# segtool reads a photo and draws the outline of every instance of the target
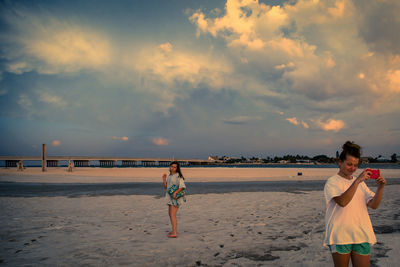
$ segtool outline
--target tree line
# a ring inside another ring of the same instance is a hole
[[[290,163],[324,163],[328,164],[331,163],[335,163],[338,161],[339,153],[340,152],[336,152],[336,157],[331,157],[322,154],[311,157],[302,155],[291,155],[268,157],[264,158],[256,157],[251,157],[247,158],[242,156],[239,158],[224,156],[217,158],[221,161],[225,163],[283,163],[281,162]],[[391,157],[391,159],[386,160],[380,155],[377,157],[365,157],[362,159],[368,163],[380,163],[384,162],[389,163],[397,163],[398,161],[396,152]]]

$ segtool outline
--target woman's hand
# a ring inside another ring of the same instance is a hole
[[[176,190],[173,194],[173,199],[177,199],[176,194],[177,194]]]
[[[370,179],[370,175],[371,175],[370,169],[366,168],[368,169],[366,169],[358,176],[356,180],[360,183],[366,181],[366,180]]]
[[[386,184],[386,180],[383,176],[379,176],[376,180],[376,181],[378,188],[381,188],[385,186]]]
[[[167,177],[166,173],[165,175],[164,173],[162,177],[163,179],[163,181],[165,181]]]

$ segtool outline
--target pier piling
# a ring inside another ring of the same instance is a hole
[[[47,161],[46,148],[46,144],[42,144],[42,172],[45,172],[47,169]]]

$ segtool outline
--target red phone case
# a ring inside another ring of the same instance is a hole
[[[375,170],[373,169],[370,170],[371,173],[370,178],[373,179],[377,179],[380,175],[380,170],[378,169]]]

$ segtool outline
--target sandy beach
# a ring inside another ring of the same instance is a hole
[[[29,182],[52,183],[107,183],[140,182],[160,182],[162,174],[168,172],[168,168],[151,168],[147,167],[131,168],[74,168],[72,172],[67,172],[67,168],[61,167],[48,168],[46,172],[42,172],[41,168],[25,168],[24,171],[19,171],[15,168],[4,168],[0,169],[0,182],[10,181],[11,182]],[[190,168],[182,168],[184,176],[191,182],[219,182],[242,181],[278,181],[299,180],[303,181],[308,180],[324,180],[338,172],[336,168],[236,168],[220,167],[216,168],[192,167]],[[400,169],[384,169],[382,172],[385,178],[400,178]],[[362,171],[359,169],[356,174]],[[301,176],[297,175],[300,171]]]
[[[313,191],[279,192],[244,192],[191,194],[178,213],[178,226],[179,236],[176,240],[167,238],[167,233],[170,229],[167,207],[162,195],[129,195],[66,197],[0,197],[0,208],[1,250],[0,263],[5,266],[192,266],[332,266],[329,250],[322,246],[325,208],[323,191]],[[35,183],[79,183],[158,182],[164,170],[159,168],[109,169],[76,169],[70,174],[62,168],[54,168],[43,174],[38,167],[21,172],[11,169],[0,169],[0,182]],[[395,183],[386,186],[383,200],[378,210],[369,210],[378,242],[372,249],[371,266],[396,266],[400,259],[397,252],[400,247],[400,185]],[[184,173],[188,180],[195,182],[260,181],[305,180],[324,180],[338,169],[303,169],[301,177],[297,176],[298,169],[278,169],[200,168],[186,168]],[[387,178],[400,178],[399,170],[382,170]]]

